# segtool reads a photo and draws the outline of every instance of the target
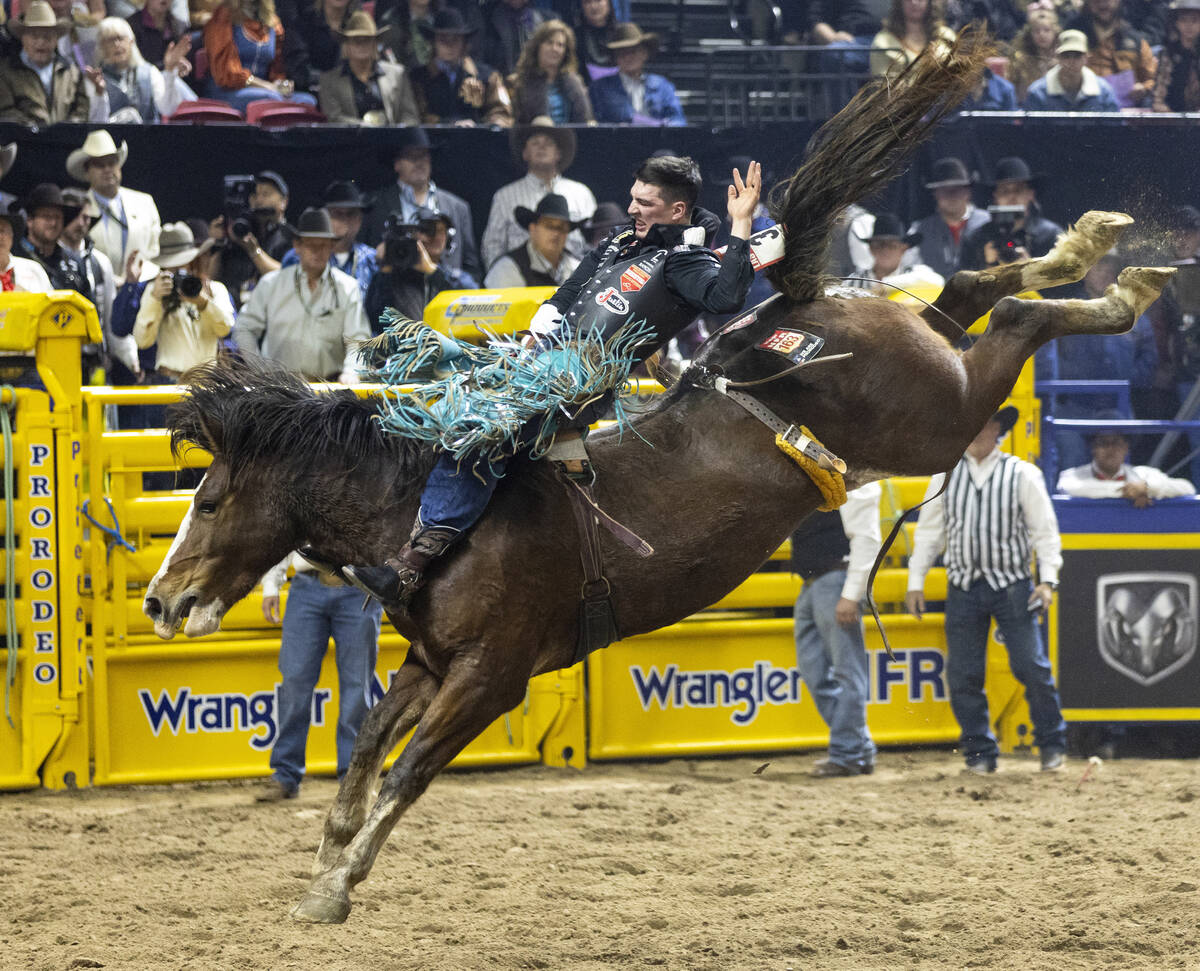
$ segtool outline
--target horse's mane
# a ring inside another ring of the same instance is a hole
[[[399,476],[424,477],[431,462],[430,450],[422,444],[387,434],[375,419],[379,412],[377,399],[358,397],[352,390],[344,389],[317,394],[302,377],[280,364],[258,357],[240,358],[225,355],[187,371],[182,380],[189,392],[167,410],[167,426],[176,456],[193,444],[208,449],[228,463],[232,477],[261,460],[269,460],[275,468],[309,471],[316,467],[351,471],[369,460],[383,458]]]

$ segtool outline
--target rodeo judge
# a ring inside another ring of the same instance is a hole
[[[667,156],[647,159],[636,172],[627,211],[631,222],[612,230],[533,317],[526,347],[561,348],[563,339],[585,330],[603,339],[644,318],[647,332],[632,340],[625,364],[643,362],[702,313],[730,313],[742,308],[754,276],[748,240],[761,191],[761,165],[751,161],[744,181],[737,170],[727,191],[727,212],[732,225],[728,247],[721,259],[705,244],[718,224],[715,216],[695,206],[701,185],[700,169],[692,158]],[[480,518],[513,451],[528,445],[519,439],[504,455],[456,456],[444,448],[425,485],[410,541],[384,565],[345,566],[346,577],[364,592],[381,600],[388,611],[402,610],[423,583],[426,567]],[[557,431],[585,428],[609,407],[612,392],[557,421]]]

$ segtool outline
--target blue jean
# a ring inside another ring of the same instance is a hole
[[[295,92],[291,97],[286,99],[275,90],[254,86],[232,89],[223,88],[210,78],[202,84],[203,91],[201,96],[227,103],[244,114],[247,107],[250,103],[263,100],[280,101],[288,100],[294,103],[316,106],[316,99],[306,92]]]
[[[874,761],[876,748],[865,722],[869,680],[868,656],[865,647],[861,622],[849,628],[836,623],[835,612],[846,577],[845,570],[835,570],[805,582],[794,608],[794,631],[798,664],[803,681],[812,695],[821,716],[830,729],[829,759],[844,765]]]
[[[304,774],[306,744],[313,711],[313,694],[331,635],[334,641],[340,703],[337,726],[337,767],[339,778],[347,770],[357,733],[371,704],[371,695],[381,621],[381,605],[373,598],[363,610],[362,595],[355,587],[326,587],[308,572],[298,572],[292,581],[283,621],[279,668],[283,680],[278,690],[278,731],[269,762],[276,778],[289,788],[298,786]]]
[[[996,759],[999,749],[991,729],[987,701],[984,691],[989,620],[994,617],[1005,642],[1012,672],[1025,689],[1034,729],[1034,740],[1041,750],[1066,750],[1066,730],[1053,677],[1036,618],[1027,607],[1034,585],[1029,578],[995,591],[981,578],[965,591],[949,585],[945,613],[945,627],[948,652],[947,675],[952,709],[962,731],[961,748],[968,762]]]
[[[485,460],[473,465],[470,456],[460,463],[448,453],[442,452],[427,479],[421,496],[420,517],[423,525],[449,527],[461,532],[470,528],[483,515],[509,459],[504,458],[490,465]]]

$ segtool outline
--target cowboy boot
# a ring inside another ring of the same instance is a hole
[[[411,537],[395,557],[387,559],[383,566],[345,566],[342,571],[350,582],[369,596],[378,599],[389,612],[397,612],[406,608],[415,592],[423,585],[425,572],[430,561],[443,554],[460,533],[451,527],[424,526],[418,517]]]

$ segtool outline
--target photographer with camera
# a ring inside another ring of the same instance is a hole
[[[286,182],[277,172],[265,170],[253,176],[243,175],[226,176],[224,180],[223,214],[210,222],[210,237],[215,241],[216,255],[213,276],[224,284],[238,306],[245,302],[248,293],[263,275],[279,269],[284,256],[292,246],[292,232],[285,222],[289,190]]]
[[[978,270],[1004,263],[1046,255],[1064,230],[1061,226],[1043,217],[1037,198],[1036,184],[1041,178],[1034,175],[1025,161],[1018,157],[1004,157],[996,163],[992,205],[988,209],[991,221],[971,233],[963,243],[961,264],[963,269]]]
[[[209,280],[204,274],[205,256],[195,244],[192,232],[184,222],[163,226],[159,241],[158,274],[145,288],[133,329],[133,336],[140,349],[156,347],[156,370],[145,375],[144,380],[151,384],[175,384],[186,369],[215,359],[222,339],[231,333],[235,319],[234,309],[227,290],[219,281]]]
[[[454,232],[454,228],[448,215],[421,208],[414,212],[411,222],[406,222],[398,214],[386,221],[380,251],[380,266],[368,289],[365,306],[373,334],[382,332],[379,319],[385,308],[393,307],[414,320],[421,320],[425,307],[436,294],[449,289],[477,289],[478,283],[466,273],[440,264],[441,259]]]

